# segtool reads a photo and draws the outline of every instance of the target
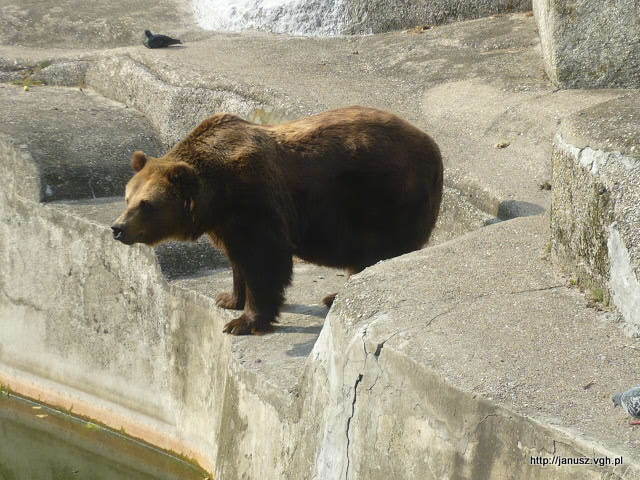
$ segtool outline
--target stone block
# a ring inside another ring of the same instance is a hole
[[[603,2],[599,0],[534,0],[533,5],[541,40],[542,51],[548,76],[554,83],[563,88],[640,87],[640,3],[636,0],[619,0]]]

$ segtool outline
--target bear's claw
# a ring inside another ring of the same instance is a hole
[[[224,292],[216,295],[216,305],[224,309],[241,310],[244,308],[244,302],[240,302],[233,293]]]
[[[223,329],[223,333],[228,333],[232,335],[247,335],[251,334],[258,335],[262,335],[273,331],[273,325],[269,322],[258,322],[245,314],[244,314],[239,317],[227,323]]]

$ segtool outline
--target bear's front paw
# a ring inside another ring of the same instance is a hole
[[[228,333],[234,335],[246,335],[251,334],[260,335],[274,331],[271,322],[259,321],[243,312],[241,316],[227,323],[223,330],[224,333]]]
[[[224,292],[217,295],[216,300],[216,304],[220,307],[225,309],[242,310],[244,307],[244,301],[240,301],[236,296],[231,293]]]

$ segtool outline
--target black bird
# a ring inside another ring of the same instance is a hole
[[[149,29],[144,31],[146,37],[143,42],[146,47],[151,49],[160,48],[164,48],[177,44],[183,44],[179,39],[175,39],[165,35],[157,34],[153,34]]]

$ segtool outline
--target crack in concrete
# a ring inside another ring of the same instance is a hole
[[[8,299],[13,305],[25,307],[30,308],[38,312],[45,312],[44,308],[34,303],[23,297],[15,297],[9,294],[6,290],[5,283],[0,281],[0,293]]]
[[[554,438],[553,443],[553,448],[552,455],[556,455],[557,451],[557,446],[558,444],[562,445],[571,450],[574,450],[574,447],[565,442],[559,441],[561,440],[555,440]],[[592,452],[592,456],[595,456],[595,452]]]
[[[377,359],[381,353],[385,343],[387,342],[397,335],[403,333],[412,329],[423,327],[427,328],[438,318],[451,312],[456,309],[460,305],[456,305],[450,309],[439,313],[429,319],[426,323],[422,323],[405,328],[397,331],[392,334],[381,342],[377,344],[376,350],[375,350],[374,355]]]
[[[346,433],[347,446],[346,444],[346,459],[345,480],[347,480],[350,466],[350,458],[349,454],[350,444],[350,428],[351,422],[355,413],[355,406],[357,398],[357,389],[359,385],[363,378],[363,374],[359,374],[355,382],[353,390],[354,392],[352,403],[352,407],[351,414],[347,420]]]
[[[565,287],[565,285],[563,284],[557,284],[559,285],[554,285],[546,287],[535,288],[531,289],[527,289],[518,291],[508,292],[500,295],[515,295],[525,293],[544,291],[552,290]]]
[[[469,435],[463,449],[462,456],[465,457],[467,453],[468,448],[472,438],[476,435],[481,425],[491,417],[500,417],[500,415],[494,413],[492,414],[488,414],[483,417],[475,426]]]

